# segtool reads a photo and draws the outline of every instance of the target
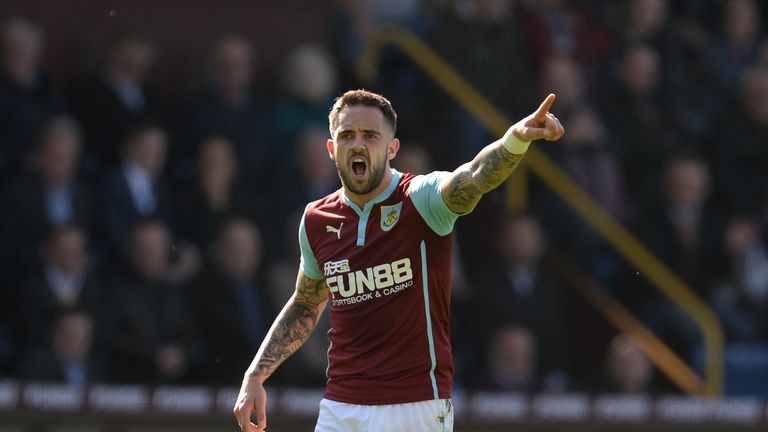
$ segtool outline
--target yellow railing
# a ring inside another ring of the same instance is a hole
[[[723,332],[718,319],[709,306],[675,274],[630,233],[608,214],[562,171],[554,162],[535,146],[530,146],[527,155],[525,168],[535,175],[578,213],[644,277],[659,289],[663,294],[676,303],[695,321],[702,331],[706,353],[706,393],[712,395],[721,394],[723,382],[722,356],[723,352]],[[382,48],[387,45],[395,45],[416,65],[439,86],[460,103],[494,134],[502,135],[513,123],[492,105],[425,43],[408,31],[398,28],[389,28],[381,31],[368,43],[359,60],[357,74],[363,83],[375,76]],[[515,183],[513,174],[512,186],[518,194],[525,184]]]
[[[657,368],[683,391],[690,395],[703,394],[706,390],[706,386],[697,374],[674,352],[644,325],[603,287],[587,273],[567,260],[562,254],[550,251],[547,261],[547,266],[558,273],[568,275],[566,283],[572,287],[594,307],[599,310],[608,322],[621,332],[627,334],[640,348]]]

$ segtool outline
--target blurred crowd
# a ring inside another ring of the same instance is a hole
[[[714,309],[723,324],[729,349],[726,364],[768,377],[768,42],[763,38],[768,6],[755,0],[339,0],[329,6],[330,33],[326,39],[298,45],[283,54],[275,82],[256,84],[256,53],[248,38],[235,34],[214,35],[198,55],[207,79],[194,91],[175,101],[164,100],[149,78],[163,58],[163,47],[144,33],[125,33],[112,40],[99,65],[80,71],[64,92],[52,83],[57,71],[46,69],[46,29],[27,17],[5,17],[0,35],[0,378],[58,382],[237,385],[277,312],[293,291],[298,262],[297,227],[305,204],[341,187],[326,150],[327,114],[334,98],[346,89],[365,86],[389,96],[400,116],[398,135],[404,143],[393,167],[414,173],[454,169],[496,138],[396,50],[384,50],[376,83],[358,83],[352,72],[363,47],[382,25],[399,25],[417,34],[508,117],[515,120],[531,112],[549,91],[557,94],[554,111],[568,130],[560,142],[538,144],[588,195],[625,226]],[[570,261],[623,303],[691,365],[701,366],[701,334],[694,322],[630,266],[577,214],[532,176],[526,213],[508,214],[503,189],[488,195],[474,213],[458,221],[454,281],[454,345],[458,388],[474,390],[654,392],[673,391],[632,337],[612,330],[572,294],[575,277],[553,270],[552,259]],[[325,383],[326,316],[311,339],[272,379],[279,384],[317,386]],[[728,391],[768,393],[734,384]]]

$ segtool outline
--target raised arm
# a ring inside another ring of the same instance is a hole
[[[555,99],[555,94],[549,94],[536,111],[509,128],[503,137],[482,149],[473,160],[460,166],[447,177],[441,184],[441,195],[448,208],[457,213],[464,214],[473,210],[482,195],[498,187],[512,172],[522,159],[530,142],[539,139],[545,139],[550,142],[559,139],[564,133],[564,129],[557,118],[548,112]]]
[[[277,368],[281,363],[297,350],[310,336],[327,304],[329,288],[324,280],[316,280],[308,277],[300,270],[297,279],[295,291],[274,322],[252,362],[245,374],[238,398],[234,408],[234,412],[242,431],[247,432],[263,431],[266,427],[266,393],[262,384]],[[255,412],[258,425],[252,424],[250,417]]]

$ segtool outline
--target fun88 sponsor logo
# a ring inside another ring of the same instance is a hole
[[[325,263],[324,267],[326,275],[326,281],[329,287],[334,305],[344,305],[360,303],[399,292],[413,285],[413,273],[410,258],[404,258],[392,262],[378,265],[361,270],[351,271],[347,260]],[[342,273],[340,269],[349,270]]]

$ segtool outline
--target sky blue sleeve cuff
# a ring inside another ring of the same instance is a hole
[[[305,222],[306,210],[302,217],[299,229],[299,240],[301,255],[300,268],[304,275],[312,279],[319,280],[324,279],[322,272],[321,272],[316,258],[311,248],[306,232]]]
[[[453,231],[454,224],[460,215],[449,209],[442,198],[439,188],[440,184],[450,173],[443,171],[437,171],[426,175],[417,176],[410,182],[409,192],[411,199],[420,215],[431,229],[436,233],[442,236],[445,236]]]

